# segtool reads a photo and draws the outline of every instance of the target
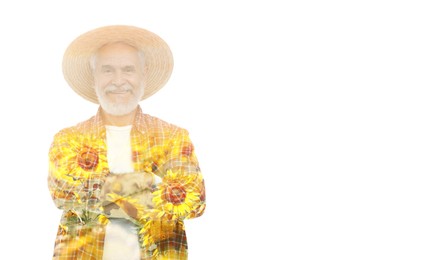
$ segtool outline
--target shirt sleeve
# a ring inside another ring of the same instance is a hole
[[[160,220],[179,220],[195,218],[202,215],[206,207],[204,182],[196,155],[193,143],[192,143],[187,130],[183,129],[179,129],[172,134],[167,136],[162,146],[161,154],[165,154],[163,161],[156,170],[156,175],[151,173],[154,178],[148,182],[146,178],[149,171],[144,173],[134,173],[113,176],[117,179],[104,182],[102,189],[108,202],[113,203],[105,207],[105,212],[109,217],[124,218],[134,222],[149,220],[157,221]],[[116,186],[118,191],[113,191],[112,186]],[[146,186],[149,182],[153,186]],[[107,178],[113,178],[112,174]],[[152,162],[150,159],[146,162]]]
[[[57,208],[67,211],[71,210],[78,211],[84,210],[93,211],[98,211],[99,205],[99,194],[101,182],[100,178],[95,178],[95,173],[83,169],[82,167],[97,167],[95,160],[101,159],[93,147],[82,147],[75,138],[76,135],[67,130],[63,130],[55,135],[49,151],[49,172],[47,180],[50,194]],[[90,157],[80,161],[79,153],[82,153]]]
[[[201,216],[204,212],[206,206],[205,189],[204,181],[195,152],[194,146],[190,138],[187,130],[180,128],[172,135],[170,147],[165,164],[162,167],[163,177],[162,182],[158,185],[154,195],[153,201],[156,209],[160,211],[160,216],[168,216],[173,219],[189,219]]]

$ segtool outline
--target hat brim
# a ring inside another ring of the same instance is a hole
[[[89,101],[98,104],[98,99],[94,87],[94,79],[90,63],[91,56],[94,55],[99,48],[109,43],[116,42],[124,42],[136,48],[144,53],[145,61],[147,68],[147,73],[145,73],[145,84],[144,93],[142,100],[147,98],[154,94],[166,84],[171,75],[173,67],[173,58],[170,49],[164,40],[152,32],[137,27],[121,25],[115,25],[98,28],[85,33],[78,37],[69,45],[64,54],[62,66],[65,79],[73,90],[78,94]]]

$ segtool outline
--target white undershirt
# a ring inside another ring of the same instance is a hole
[[[111,218],[106,228],[106,234],[104,244],[104,249],[103,260],[140,260],[140,251],[136,226],[130,221],[123,219]],[[117,174],[128,173],[133,171],[131,152],[131,125],[119,127],[117,126],[106,126],[107,155],[110,172]]]

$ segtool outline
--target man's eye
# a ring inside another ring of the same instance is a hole
[[[126,68],[124,68],[124,72],[133,72],[136,70],[134,68],[128,67]]]
[[[101,68],[101,72],[104,73],[109,73],[113,72],[113,68],[112,68],[109,66],[104,66],[102,67]]]

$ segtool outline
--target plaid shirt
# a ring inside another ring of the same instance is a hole
[[[110,175],[106,155],[106,130],[99,111],[91,118],[72,127],[63,129],[55,135],[49,154],[49,168],[48,185],[51,196],[56,206],[63,211],[56,238],[53,259],[86,260],[97,260],[102,259],[106,226],[110,217],[123,217],[135,223],[138,228],[141,259],[187,259],[187,243],[183,219],[196,218],[204,213],[205,205],[205,191],[204,184],[192,143],[186,130],[144,113],[138,106],[131,132],[132,157],[134,169],[145,174],[155,174],[164,180],[158,186],[153,185],[135,195],[130,194],[111,200],[107,197],[108,202],[112,203],[112,212],[105,210],[102,188],[105,184],[106,177]],[[178,172],[178,175],[167,175],[172,172]]]

